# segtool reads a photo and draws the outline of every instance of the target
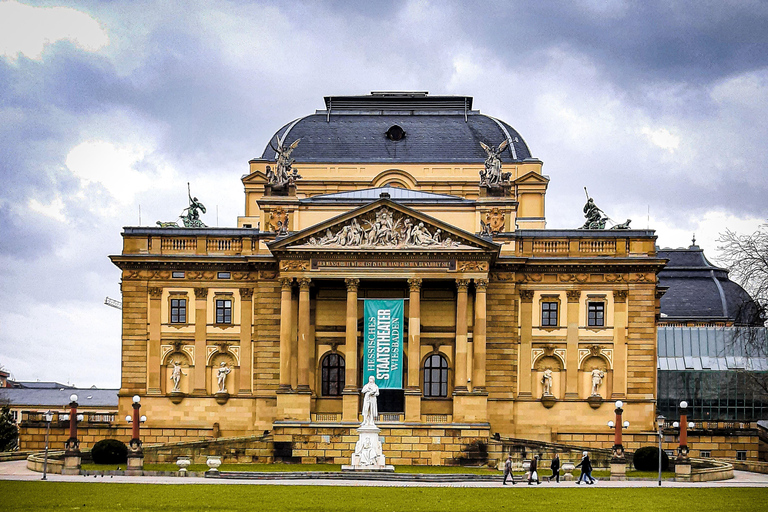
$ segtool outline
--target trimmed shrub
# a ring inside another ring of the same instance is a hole
[[[652,446],[646,446],[635,451],[633,460],[633,464],[636,470],[641,471],[657,471],[659,462],[658,458],[659,452],[658,447]],[[669,456],[662,450],[662,470],[667,471],[669,467]]]
[[[91,455],[94,463],[99,464],[118,464],[126,462],[128,449],[125,443],[115,439],[103,439],[94,444],[91,450]]]

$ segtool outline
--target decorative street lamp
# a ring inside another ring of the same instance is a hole
[[[663,429],[663,425],[666,418],[660,414],[657,418],[658,432],[658,485],[661,486],[662,478],[662,449]]]
[[[626,479],[626,459],[624,454],[624,450],[622,442],[622,428],[629,428],[629,421],[622,422],[623,402],[619,400],[615,402],[615,421],[608,421],[608,428],[614,428],[615,433],[613,451],[611,462],[611,480],[622,480]]]
[[[672,423],[674,428],[679,428],[679,442],[678,453],[675,466],[676,479],[683,480],[690,480],[691,472],[691,464],[688,456],[689,450],[687,443],[687,429],[695,427],[693,422],[687,422],[688,412],[688,404],[685,400],[679,403],[680,421]]]
[[[53,418],[53,414],[50,410],[45,413],[44,417],[47,424],[45,443],[45,449],[44,460],[43,473],[42,480],[47,480],[47,467],[49,444],[49,438],[50,428],[51,422]]]
[[[80,470],[81,458],[79,447],[79,442],[77,434],[77,422],[83,420],[83,414],[78,415],[77,412],[78,402],[77,404],[78,396],[75,394],[71,394],[69,406],[70,410],[69,414],[61,416],[61,419],[69,420],[70,424],[70,432],[69,437],[65,444],[65,451],[64,466],[62,470],[62,474],[79,474]]]
[[[127,415],[125,419],[128,423],[132,423],[132,438],[129,444],[128,460],[126,474],[129,475],[141,475],[143,471],[143,455],[142,444],[140,438],[140,424],[146,422],[146,416],[140,416],[140,409],[141,407],[139,395],[134,395],[132,400],[133,416]]]

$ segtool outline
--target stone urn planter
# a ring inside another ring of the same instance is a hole
[[[186,475],[187,471],[187,468],[191,463],[190,459],[186,457],[179,457],[176,462],[176,463],[179,468],[179,473],[182,475]]]
[[[570,462],[567,462],[562,465],[562,469],[564,472],[563,480],[568,481],[572,481],[574,478],[573,472],[575,468],[574,464]]]
[[[210,468],[207,473],[218,473],[218,469],[221,465],[222,461],[220,456],[208,456],[206,464]]]

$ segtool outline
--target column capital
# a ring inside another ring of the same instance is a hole
[[[459,292],[466,292],[468,288],[470,281],[469,279],[456,279],[456,285]]]
[[[297,278],[297,281],[301,291],[309,290],[309,289],[311,282],[311,278],[302,277],[301,278]]]
[[[283,277],[278,279],[280,283],[282,291],[283,290],[289,290],[292,288],[293,278]]]
[[[412,278],[407,280],[409,286],[409,290],[413,292],[416,291],[420,291],[420,290],[422,286],[422,279],[418,278]]]
[[[474,279],[476,291],[480,291],[485,292],[488,285],[488,279]]]
[[[521,301],[527,303],[531,303],[533,300],[534,294],[534,290],[529,290],[523,289],[525,290],[520,290],[519,294],[520,294]]]
[[[613,292],[614,298],[614,302],[619,303],[625,303],[627,299],[628,294],[628,290],[614,290]]]
[[[157,299],[161,298],[163,289],[160,287],[148,287],[148,292],[151,298],[153,299]]]
[[[345,281],[346,287],[348,292],[357,291],[359,287],[360,281],[359,279],[355,278],[346,278]]]
[[[208,288],[204,287],[198,287],[194,288],[194,290],[195,295],[196,299],[206,299],[207,297],[208,292]]]
[[[567,290],[566,293],[568,302],[578,302],[580,299],[581,295],[581,291],[579,290]]]
[[[254,292],[253,288],[240,288],[239,290],[240,296],[242,300],[251,300]]]

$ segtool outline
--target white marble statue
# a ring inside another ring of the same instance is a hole
[[[598,368],[593,369],[591,374],[592,376],[592,385],[591,396],[599,396],[599,388],[605,375],[603,371]]]
[[[378,417],[377,398],[379,395],[379,389],[375,382],[374,376],[370,376],[367,384],[363,387],[361,392],[364,396],[362,411],[363,420],[361,425],[375,425],[375,421]]]
[[[542,378],[543,388],[543,395],[552,395],[553,374],[551,369],[546,369],[543,374]]]
[[[226,386],[226,377],[232,370],[228,367],[226,362],[221,362],[218,371],[217,369],[218,392],[221,393],[227,393]]]
[[[187,374],[183,372],[183,370],[180,362],[176,361],[172,361],[173,369],[170,378],[174,385],[172,392],[180,392],[180,383],[182,375],[186,376]]]

